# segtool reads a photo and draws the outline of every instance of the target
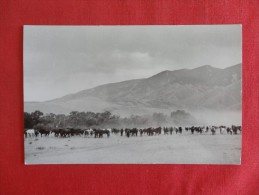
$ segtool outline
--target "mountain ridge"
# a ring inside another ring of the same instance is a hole
[[[135,112],[142,114],[142,109],[144,114],[154,111],[158,111],[172,109],[179,109],[181,108],[189,110],[205,109],[218,110],[241,110],[241,63],[233,66],[222,69],[213,67],[209,65],[202,66],[192,69],[181,69],[172,71],[166,70],[147,78],[140,79],[136,79],[101,85],[90,89],[83,90],[79,92],[43,102],[25,102],[24,111],[33,111],[37,109],[47,112],[53,111],[57,112],[66,113],[73,110],[84,111],[99,111],[108,110],[120,113],[127,113],[131,114]]]

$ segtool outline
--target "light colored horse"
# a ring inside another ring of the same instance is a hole
[[[35,130],[33,129],[29,129],[26,131],[27,135],[27,136],[31,137],[35,137]]]
[[[94,135],[94,133],[93,129],[89,128],[91,129],[88,129],[84,130],[84,136],[87,137]]]

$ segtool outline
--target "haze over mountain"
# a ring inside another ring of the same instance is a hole
[[[89,111],[98,112],[108,110],[123,116],[134,114],[151,114],[154,112],[160,112],[167,113],[173,110],[182,109],[193,112],[199,111],[200,112],[206,111],[225,112],[241,112],[241,63],[224,69],[215,68],[209,65],[202,66],[194,69],[183,69],[172,71],[166,70],[148,78],[139,79],[107,84],[96,87],[91,89],[87,89],[74,94],[70,94],[63,97],[43,102],[25,102],[24,109],[28,113],[36,110],[40,110],[45,113],[68,113],[71,111]]]

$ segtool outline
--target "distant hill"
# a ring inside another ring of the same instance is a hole
[[[192,110],[235,111],[241,111],[241,63],[224,69],[215,68],[209,65],[202,66],[194,69],[183,69],[172,71],[167,70],[159,73],[151,77],[140,79],[102,85],[91,89],[87,89],[77,93],[67,95],[63,97],[43,102],[25,102],[24,108],[26,112],[31,112],[35,110],[40,110],[46,113],[52,112],[55,113],[68,113],[73,110],[80,111],[90,111],[97,112],[107,110],[123,115],[138,114],[151,114],[154,112],[168,112],[177,109]]]

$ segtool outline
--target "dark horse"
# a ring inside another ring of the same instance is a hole
[[[211,131],[213,136],[214,135],[216,134],[216,131],[214,127],[212,127]]]
[[[176,128],[176,135],[178,133],[182,134],[182,127],[178,127],[180,128]]]
[[[241,126],[236,126],[232,125],[232,130],[235,135],[236,135],[238,130],[240,131],[241,134],[242,129],[241,131]]]
[[[166,127],[163,128],[164,134],[168,134],[170,130]]]
[[[137,136],[138,132],[138,129],[134,128],[130,130],[131,135],[133,136]]]
[[[36,127],[35,129],[35,133],[37,130],[37,135],[40,134],[42,138],[42,135],[49,136],[50,132],[51,131],[44,127]]]
[[[161,133],[162,128],[160,127],[153,129],[154,134],[156,135],[160,135]]]
[[[95,129],[93,130],[94,132],[95,138],[102,138],[104,133],[105,134],[106,134],[108,138],[110,135],[110,131],[109,130],[105,130]]]

